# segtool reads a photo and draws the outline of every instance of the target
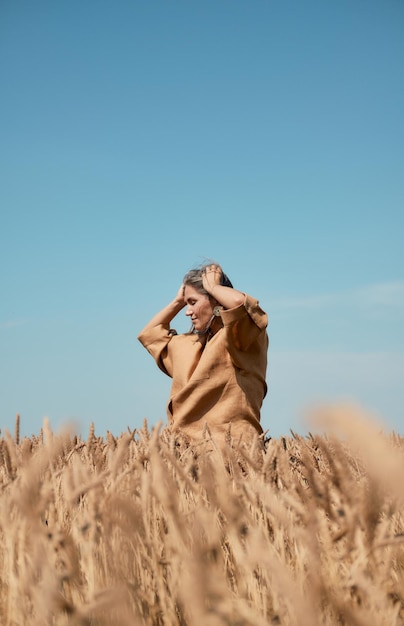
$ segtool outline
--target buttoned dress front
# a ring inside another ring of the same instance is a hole
[[[184,432],[192,441],[202,440],[207,425],[212,436],[220,443],[224,442],[230,427],[230,433],[233,440],[250,440],[252,435],[263,434],[260,422],[260,410],[267,391],[266,378],[268,341],[267,330],[268,318],[256,299],[246,294],[243,304],[234,308],[221,311],[223,327],[210,338],[191,333],[178,334],[167,324],[161,324],[152,328],[147,328],[138,335],[138,339],[153,357],[161,370],[173,379],[167,409],[167,419],[172,430]]]

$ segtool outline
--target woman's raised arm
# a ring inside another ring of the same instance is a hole
[[[148,322],[143,330],[149,329],[162,324],[169,324],[180,311],[184,308],[186,303],[184,297],[184,287],[182,284],[175,298],[167,305],[160,311]]]

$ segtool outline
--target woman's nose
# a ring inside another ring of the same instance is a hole
[[[188,305],[188,306],[185,313],[186,316],[191,316],[192,314],[192,310],[191,306]]]

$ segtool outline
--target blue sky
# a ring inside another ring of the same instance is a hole
[[[275,1],[94,1],[2,1],[0,8],[1,139],[0,144],[0,428],[13,431],[16,412],[21,414],[23,435],[37,434],[47,416],[55,429],[70,421],[85,436],[92,420],[99,435],[164,421],[170,384],[135,338],[148,319],[174,296],[186,270],[207,258],[220,262],[236,287],[257,297],[269,316],[269,392],[262,409],[262,423],[272,436],[307,431],[302,416],[311,405],[351,400],[382,420],[386,427],[404,434],[404,266],[403,262],[404,202],[404,37],[404,5],[401,0]],[[175,323],[177,330],[188,330],[187,320],[181,313]]]

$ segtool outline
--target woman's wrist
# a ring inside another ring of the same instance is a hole
[[[175,298],[172,302],[172,306],[173,308],[178,310],[179,311],[185,306],[185,302],[184,300],[180,300],[177,298]]]
[[[214,285],[209,285],[209,286],[206,290],[209,294],[210,295],[214,297],[214,292],[217,292],[217,287],[219,287],[220,289],[221,285],[219,284],[212,284]]]

